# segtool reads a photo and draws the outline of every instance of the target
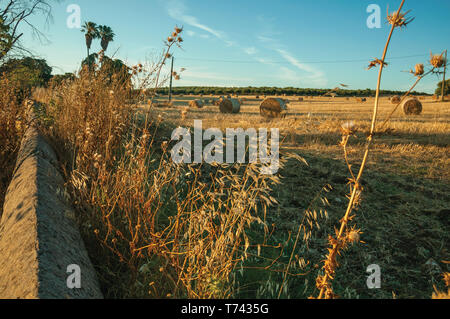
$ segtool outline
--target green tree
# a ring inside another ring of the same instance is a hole
[[[45,37],[40,28],[36,27],[35,22],[30,19],[32,15],[39,14],[40,16],[40,20],[48,22],[51,18],[51,10],[50,1],[44,0],[10,0],[6,1],[0,1],[0,61],[4,60],[8,53],[12,52],[17,55],[30,52],[20,45],[20,40],[24,34],[24,31],[31,31],[36,38],[41,39],[45,38]]]
[[[100,25],[98,28],[99,37],[101,38],[101,46],[104,52],[106,52],[107,49],[110,42],[114,41],[115,34],[114,33],[112,29],[108,26]]]
[[[90,51],[93,39],[96,39],[100,37],[98,28],[97,27],[96,23],[92,22],[85,22],[85,23],[81,29],[81,32],[85,33],[85,37],[87,50],[87,56],[88,60],[90,56]]]
[[[54,75],[51,79],[52,82],[56,84],[60,84],[64,82],[65,81],[71,81],[75,79],[75,75],[72,73],[66,73],[64,74],[60,74]]]
[[[51,77],[52,68],[47,64],[45,60],[41,59],[36,59],[29,57],[21,59],[10,59],[3,64],[0,68],[0,74],[4,74],[12,81],[19,82],[19,85],[23,88],[30,89],[33,87],[37,87],[46,86]]]
[[[444,95],[449,95],[450,93],[450,79],[449,79],[445,81],[445,88]],[[436,85],[438,86],[435,92],[435,93],[437,96],[441,96],[442,89],[442,85],[443,81],[441,81]]]
[[[12,37],[9,31],[10,30],[9,26],[5,25],[4,21],[0,16],[0,60],[8,53],[11,48],[12,44]]]

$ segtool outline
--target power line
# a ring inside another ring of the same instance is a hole
[[[179,60],[196,61],[204,62],[209,63],[228,63],[251,64],[261,63],[274,64],[291,64],[291,62],[285,61],[266,61],[262,62],[262,61],[229,60],[212,59],[190,58],[179,58]],[[310,64],[328,64],[347,63],[351,63],[368,62],[372,59],[367,59],[342,60],[317,61],[300,61],[301,63]],[[411,58],[428,56],[428,54],[418,54],[414,55],[404,56],[393,57],[387,58],[386,61],[397,59],[404,59]]]

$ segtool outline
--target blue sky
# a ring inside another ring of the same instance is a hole
[[[348,84],[352,89],[374,88],[376,84],[376,70],[366,71],[369,61],[375,57],[380,57],[390,28],[384,21],[388,4],[391,11],[398,8],[400,1],[354,0],[220,0],[127,0],[72,0],[63,1],[53,6],[54,21],[47,25],[38,17],[33,18],[48,38],[48,42],[42,43],[26,34],[23,43],[54,67],[54,73],[71,72],[77,70],[86,52],[83,35],[79,29],[67,27],[66,21],[70,14],[65,11],[70,4],[77,4],[81,9],[81,20],[109,25],[116,32],[116,38],[107,51],[131,64],[150,60],[163,49],[163,41],[176,25],[184,27],[183,50],[175,49],[175,68],[186,68],[181,80],[175,83],[179,86],[197,85],[208,86],[260,86],[330,88],[342,83]],[[382,89],[406,90],[413,80],[410,74],[403,72],[412,68],[417,63],[427,63],[431,51],[440,53],[450,45],[450,0],[406,0],[405,9],[416,19],[405,29],[397,30],[393,37],[388,56],[389,65],[384,75]],[[366,22],[370,14],[365,11],[370,4],[377,4],[381,7],[382,23],[380,29],[368,29]],[[416,90],[430,92],[436,88],[437,78],[432,76],[422,82]],[[93,44],[93,52],[101,49],[98,41]]]

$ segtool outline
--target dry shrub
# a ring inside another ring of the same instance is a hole
[[[393,95],[390,99],[391,104],[394,104],[395,105],[400,103],[401,101],[401,100],[400,96],[396,95],[394,97]]]
[[[18,83],[8,80],[7,75],[0,75],[0,168],[0,218],[2,213],[4,197],[12,175],[14,168],[17,154],[24,131],[25,127],[25,115],[23,101],[29,92],[23,90]]]
[[[219,109],[221,113],[239,113],[240,111],[240,107],[241,105],[239,100],[237,99],[220,99],[219,102]]]
[[[260,105],[260,114],[264,117],[273,118],[282,117],[287,109],[287,108],[286,104],[284,100],[279,98],[266,98]]]
[[[420,115],[422,112],[422,104],[418,99],[414,98],[409,98],[402,103],[402,106],[403,110],[406,115]]]

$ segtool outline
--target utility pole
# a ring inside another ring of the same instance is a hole
[[[169,96],[169,103],[171,102],[172,98],[172,89],[173,73],[174,58],[172,55],[171,71],[170,81]]]
[[[446,86],[445,80],[446,74],[447,58],[447,49],[445,52],[445,60],[444,68],[443,79],[441,91],[441,100],[443,103],[445,96],[445,84]]]

